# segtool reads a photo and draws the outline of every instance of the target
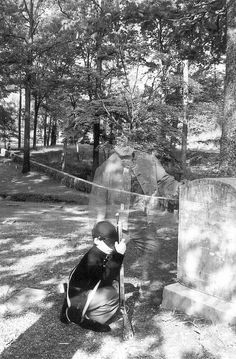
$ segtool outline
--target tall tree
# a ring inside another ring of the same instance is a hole
[[[233,0],[227,0],[227,41],[226,64],[225,89],[224,102],[224,118],[222,126],[221,149],[220,158],[221,156],[221,168],[223,172],[228,175],[235,176],[236,172],[236,2]]]
[[[63,0],[59,1],[64,20],[70,31],[76,33],[76,42],[74,39],[75,55],[75,63],[79,63],[83,60],[84,69],[87,74],[87,83],[82,85],[81,92],[87,100],[92,101],[102,99],[106,96],[106,85],[112,70],[106,67],[111,59],[114,52],[114,47],[109,38],[113,25],[113,21],[116,11],[115,1],[111,0],[97,0],[90,2],[84,0],[67,2]],[[99,163],[100,124],[100,116],[95,116],[91,124],[93,129],[94,142],[93,157],[93,169],[95,170]],[[86,89],[86,93],[83,91]]]
[[[24,159],[22,172],[27,173],[30,169],[30,136],[31,114],[30,107],[31,101],[32,89],[37,88],[37,69],[36,64],[42,56],[53,48],[61,45],[62,40],[60,36],[56,37],[55,34],[58,33],[62,26],[60,22],[56,16],[59,14],[53,12],[52,9],[56,10],[56,3],[46,0],[19,0],[16,2],[12,0],[6,0],[0,4],[2,16],[0,23],[1,31],[0,35],[3,46],[1,50],[1,56],[0,60],[2,67],[9,78],[18,78],[19,71],[22,75],[22,85],[25,91],[25,108],[24,115],[25,119],[24,140]],[[36,105],[36,111],[38,110]]]
[[[20,75],[19,92],[19,100],[18,117],[18,147],[20,150],[21,146],[21,131],[22,115],[22,88],[21,77]]]
[[[26,47],[26,56],[25,77],[24,81],[25,93],[25,113],[24,120],[25,124],[24,131],[24,149],[23,164],[22,173],[26,173],[30,171],[30,121],[31,117],[30,115],[31,95],[31,85],[32,79],[33,51],[34,37],[37,26],[34,16],[34,1],[30,0],[28,3],[24,0],[23,4],[22,13],[25,17],[28,24],[28,31],[25,35]]]

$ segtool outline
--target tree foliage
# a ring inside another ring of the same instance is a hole
[[[97,156],[96,147],[102,143],[111,142],[119,133],[127,133],[134,145],[145,150],[153,150],[160,156],[171,156],[171,151],[181,142],[181,129],[183,117],[183,73],[182,60],[189,59],[189,120],[194,119],[194,127],[198,132],[196,120],[198,112],[209,104],[213,111],[221,111],[220,105],[222,98],[222,74],[218,68],[226,49],[226,5],[224,0],[212,0],[208,2],[204,0],[151,0],[145,1],[119,0],[4,0],[0,5],[2,16],[0,20],[0,86],[2,97],[9,86],[14,90],[19,87],[20,79],[28,93],[28,105],[33,101],[33,116],[29,108],[25,112],[34,131],[34,146],[38,127],[44,130],[45,144],[52,135],[54,144],[59,129],[65,138],[74,141],[89,132],[94,134],[94,156]]]
[[[14,115],[14,109],[8,106],[7,108],[0,105],[0,138],[4,143],[5,148],[6,148],[6,144],[11,140],[11,138],[16,136],[16,131]]]

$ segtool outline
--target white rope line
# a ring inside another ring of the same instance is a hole
[[[125,194],[136,196],[144,197],[146,200],[146,198],[155,199],[173,200],[178,200],[177,198],[165,197],[161,196],[151,195],[139,194],[135,192],[132,192],[120,189],[116,189],[100,185],[97,184],[97,183],[86,181],[89,183],[94,187],[96,187],[110,191],[112,191]]]
[[[48,166],[37,162],[32,160],[29,161],[34,165],[41,167],[59,174],[65,177],[72,179],[76,182],[81,182],[91,186],[91,187],[95,187],[97,188],[115,192],[122,194],[132,195],[137,196],[144,197],[144,199],[151,198],[149,199],[154,199],[173,200],[175,201],[179,199],[178,198],[174,198],[161,196],[151,195],[140,194],[133,192],[127,191],[125,190],[112,188],[97,184],[96,182],[92,182],[75,176],[59,170]],[[22,157],[18,155],[14,155],[16,157],[20,157],[22,160]]]

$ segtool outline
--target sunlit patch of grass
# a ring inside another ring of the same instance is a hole
[[[12,287],[9,285],[1,285],[0,288],[0,301],[4,301],[14,292],[15,288],[16,287]]]
[[[31,239],[31,240],[26,242],[25,244],[21,242],[14,245],[15,246],[11,249],[14,251],[22,250],[31,252],[39,249],[42,251],[43,251],[55,248],[53,249],[56,249],[62,242],[63,244],[63,239],[57,238],[51,238],[40,236],[38,236]]]
[[[0,324],[0,334],[1,332],[0,341],[0,353],[5,349],[9,347],[17,338],[35,323],[40,319],[41,315],[41,314],[33,312],[28,312],[20,316],[12,317],[8,317],[1,319]]]

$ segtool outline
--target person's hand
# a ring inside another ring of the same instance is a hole
[[[117,243],[119,242],[115,242],[115,248],[117,252],[123,255],[124,255],[124,254],[126,250],[126,244],[124,239],[122,239],[121,242]]]
[[[118,294],[119,292],[119,282],[117,280],[113,280],[112,285],[117,292]]]

